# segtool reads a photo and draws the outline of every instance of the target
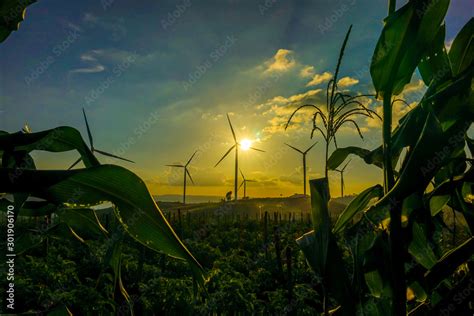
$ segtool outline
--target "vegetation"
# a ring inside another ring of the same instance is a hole
[[[351,27],[344,38],[334,77],[328,85],[326,110],[314,105],[301,105],[314,108],[312,136],[318,130],[326,142],[325,178],[310,180],[311,203],[310,220],[291,211],[285,214],[279,211],[256,213],[237,211],[245,202],[225,202],[215,207],[211,217],[198,210],[182,213],[179,209],[167,218],[150,195],[142,180],[122,167],[100,164],[77,130],[66,126],[31,134],[28,130],[15,133],[0,132],[0,192],[7,193],[0,200],[1,210],[13,206],[16,223],[17,282],[18,296],[26,299],[16,312],[95,314],[144,314],[161,313],[184,314],[249,314],[426,315],[440,315],[449,307],[450,314],[469,315],[473,313],[472,295],[474,242],[473,167],[474,141],[466,135],[474,119],[473,79],[474,67],[474,19],[470,20],[455,38],[449,51],[445,47],[445,26],[443,21],[449,5],[449,0],[421,0],[408,2],[396,11],[395,1],[389,1],[389,11],[372,59],[370,71],[377,98],[383,102],[383,144],[372,150],[355,147],[338,147],[335,134],[344,123],[351,123],[359,130],[355,119],[360,116],[372,117],[376,114],[355,97],[337,90],[337,78]],[[352,199],[337,217],[331,212],[327,170],[337,170],[350,155],[355,155],[383,170],[384,183],[371,186]],[[84,169],[51,171],[37,170],[30,153],[36,150],[59,152],[77,150],[84,165]],[[392,106],[417,69],[428,89],[414,107],[392,129]],[[331,141],[337,148],[329,155]],[[105,208],[96,208],[105,202],[111,204]]]
[[[440,211],[446,206],[465,217],[472,232],[471,168],[466,166],[467,154],[464,149],[471,141],[466,134],[473,121],[473,105],[472,86],[474,54],[472,40],[474,20],[469,21],[455,39],[448,55],[445,46],[445,26],[443,21],[450,1],[411,1],[396,11],[394,1],[390,1],[388,16],[375,50],[370,70],[377,96],[383,100],[383,145],[373,151],[354,147],[338,148],[326,161],[326,177],[310,181],[312,204],[313,230],[297,239],[315,273],[323,279],[324,314],[329,314],[328,296],[332,296],[338,301],[336,309],[343,315],[366,314],[367,306],[375,306],[369,314],[379,315],[391,311],[392,315],[405,315],[407,311],[407,297],[410,292],[417,303],[408,306],[411,314],[438,313],[454,295],[463,289],[470,278],[470,274],[461,281],[453,281],[451,277],[461,265],[472,267],[473,241],[472,236],[447,253],[440,251],[439,231],[445,224]],[[336,169],[351,153],[383,169],[384,175],[383,191],[378,184],[363,192],[347,207],[334,226],[330,224],[327,204],[330,198],[327,175],[327,169]],[[306,106],[314,106],[312,137],[315,130],[320,131],[326,142],[326,158],[330,141],[344,121],[356,123],[345,116],[335,118],[339,110],[347,106],[343,96],[339,107],[334,106],[337,75],[350,29],[342,46],[334,80],[328,86],[327,115],[315,105],[303,105],[294,112]],[[392,132],[392,114],[393,96],[400,94],[409,82],[417,67],[428,89],[416,106],[400,120],[400,125]],[[343,260],[344,251],[350,251],[353,261],[351,277]],[[371,111],[357,104],[360,108],[347,111],[347,116],[364,114],[369,116]],[[454,308],[469,314],[469,299]],[[400,159],[402,150],[406,151],[398,170],[393,170]],[[340,237],[349,244],[343,247],[336,245]],[[318,114],[324,125],[325,131],[317,126]],[[353,216],[359,213],[364,215],[353,223]],[[435,277],[436,270],[444,273]]]

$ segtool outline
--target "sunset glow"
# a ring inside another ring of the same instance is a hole
[[[243,140],[242,140],[241,144],[241,148],[246,151],[247,150],[249,150],[251,146],[252,142],[250,140],[246,139],[245,139]]]

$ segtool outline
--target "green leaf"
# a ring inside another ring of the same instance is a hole
[[[298,246],[302,249],[307,261],[314,271],[323,278],[323,283],[328,292],[341,304],[341,311],[342,315],[355,315],[355,296],[351,287],[351,283],[348,276],[342,254],[335,240],[334,236],[330,234],[329,248],[326,259],[327,259],[327,264],[330,268],[325,271],[325,274],[320,274],[320,258],[318,258],[320,251],[318,251],[318,240],[316,239],[314,231],[312,231],[305,234],[296,240]]]
[[[438,196],[434,196],[429,200],[429,204],[431,215],[432,216],[436,216],[448,202],[452,196],[448,195],[436,195]]]
[[[382,278],[377,270],[373,270],[368,272],[364,274],[365,280],[370,292],[374,297],[379,298],[382,296],[384,289],[384,284]]]
[[[395,185],[389,193],[388,193],[373,206],[372,210],[390,205],[395,201],[401,201],[406,197],[414,192],[423,192],[433,177],[442,166],[448,161],[452,151],[456,149],[451,143],[457,139],[456,135],[464,135],[469,125],[465,121],[460,120],[448,129],[444,131],[439,121],[433,113],[429,112],[422,131],[416,144],[412,150]]]
[[[461,30],[457,35],[453,42],[449,52],[449,59],[450,59],[454,75],[456,75],[460,73],[469,67],[472,66],[474,58],[474,18],[471,18],[464,26]]]
[[[312,209],[311,209],[313,228],[315,232],[315,245],[318,256],[316,257],[318,270],[321,274],[324,274],[326,269],[327,255],[329,242],[330,226],[330,220],[328,208],[328,202],[330,198],[329,193],[329,188],[327,178],[322,178],[320,179],[316,179],[310,180],[311,204]]]
[[[133,316],[133,308],[130,296],[127,291],[123,283],[121,275],[122,257],[122,250],[123,246],[124,234],[123,230],[118,227],[114,232],[111,238],[107,240],[108,246],[104,261],[104,268],[106,269],[107,267],[111,268],[114,274],[114,285],[113,289],[118,289],[127,302],[129,306],[130,310]]]
[[[430,247],[429,243],[426,237],[425,233],[422,228],[418,223],[414,222],[413,224],[412,231],[413,235],[412,239],[408,248],[408,252],[412,255],[417,263],[421,264],[424,268],[429,269],[435,265],[437,259],[433,251]]]
[[[437,33],[442,23],[449,4],[449,0],[421,0],[419,1],[410,1],[405,5],[395,12],[389,15],[385,20],[385,24],[375,49],[372,59],[370,70],[374,86],[378,94],[381,98],[386,93],[397,95],[403,90],[404,86],[410,82],[412,75],[424,53],[431,44]]]
[[[351,201],[340,215],[337,220],[332,230],[334,234],[341,232],[356,214],[365,210],[370,201],[375,198],[379,198],[383,196],[383,187],[379,184],[369,188],[358,194],[356,198]]]
[[[76,129],[69,127],[59,127],[54,129],[33,133],[23,133],[21,132],[9,134],[0,134],[0,150],[7,152],[10,151],[24,151],[28,153],[34,150],[38,150],[52,152],[64,152],[72,150],[77,150],[81,156],[86,167],[97,166],[99,163],[83,140],[80,133]]]
[[[382,169],[383,167],[381,160],[374,160],[373,157],[372,152],[369,150],[354,146],[342,148],[337,148],[331,155],[328,160],[327,165],[329,170],[334,170],[338,168],[346,159],[350,154],[356,155],[363,159],[366,163],[370,164],[374,164]]]
[[[424,281],[428,289],[432,289],[438,285],[441,281],[453,274],[458,267],[462,264],[469,260],[473,256],[474,252],[474,237],[471,237],[457,247],[447,252],[443,257],[438,260],[434,266],[426,273]]]
[[[437,34],[430,46],[421,60],[418,66],[421,76],[426,85],[429,86],[432,82],[436,83],[444,80],[444,78],[452,76],[450,63],[446,49],[444,44],[445,38],[446,28],[444,23],[439,29]]]
[[[67,224],[71,229],[83,239],[83,237],[87,237],[94,238],[103,237],[107,235],[107,230],[103,227],[98,218],[94,210],[86,208],[80,209],[63,209],[58,213],[60,220]]]
[[[347,158],[351,154],[358,156],[363,159],[365,163],[374,165],[380,168],[383,168],[383,164],[382,147],[377,148],[371,151],[369,150],[354,146],[348,146],[350,147],[337,148],[331,155],[328,160],[328,169],[333,170],[337,169]],[[403,147],[396,146],[393,152],[392,165],[395,166],[397,162]]]
[[[204,279],[202,267],[196,260],[178,237],[165,218],[148,191],[144,182],[133,173],[121,167],[112,165],[104,165],[83,169],[65,171],[25,170],[12,182],[9,176],[11,169],[0,169],[0,192],[34,192],[34,196],[47,199],[55,203],[75,203],[83,206],[96,205],[106,201],[112,202],[115,207],[115,214],[124,228],[131,237],[146,246],[156,251],[161,251],[173,257],[187,260],[197,280],[202,283]]]
[[[36,2],[36,0],[3,0],[0,4],[0,43],[6,40],[12,31],[18,30],[20,24],[23,20],[25,15],[26,7]]]
[[[296,240],[298,245],[302,250],[308,262],[315,272],[323,278],[323,283],[325,287],[336,299],[340,303],[343,315],[353,315],[355,311],[355,303],[350,284],[345,267],[341,252],[330,230],[330,220],[328,210],[328,202],[330,198],[327,178],[316,179],[310,180],[311,199],[312,211],[312,218],[314,230],[305,234]]]

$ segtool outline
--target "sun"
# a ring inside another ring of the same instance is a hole
[[[249,150],[251,146],[251,141],[247,139],[243,139],[241,142],[241,148],[244,150]]]

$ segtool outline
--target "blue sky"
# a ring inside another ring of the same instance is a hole
[[[384,1],[219,1],[127,1],[123,0],[71,1],[42,0],[30,7],[19,31],[13,33],[0,47],[1,82],[0,87],[1,129],[12,132],[20,129],[26,121],[34,131],[65,125],[75,126],[85,135],[85,128],[81,113],[82,106],[87,111],[96,147],[135,160],[137,164],[114,162],[130,168],[146,180],[154,194],[181,193],[181,171],[166,168],[165,164],[183,162],[197,149],[201,149],[190,170],[197,185],[189,189],[190,194],[224,194],[232,188],[233,166],[231,156],[216,168],[212,167],[230,145],[231,136],[224,114],[229,113],[239,136],[253,141],[256,147],[264,149],[267,153],[243,152],[240,164],[247,177],[259,180],[247,191],[254,196],[274,196],[301,192],[301,168],[297,154],[284,148],[283,142],[289,142],[302,148],[310,146],[308,116],[299,116],[295,127],[285,132],[282,125],[297,102],[322,102],[322,90],[335,66],[339,48],[349,25],[354,24],[341,71],[342,84],[355,93],[365,93],[373,91],[367,68],[388,8]],[[372,183],[380,181],[381,172],[354,158],[346,178],[346,192],[355,193]],[[340,146],[357,145],[372,149],[380,143],[380,130],[376,123],[362,120],[366,141],[361,141],[352,129],[343,129],[339,138]],[[470,0],[452,1],[447,18],[447,44],[472,15],[473,6]],[[63,168],[76,159],[76,153],[54,155],[35,154],[41,168]],[[323,174],[323,152],[322,139],[316,138],[319,143],[308,158],[310,178]],[[424,87],[415,75],[404,97],[412,102]],[[338,176],[333,173],[331,185],[338,187]],[[407,109],[400,106],[396,110],[398,118]],[[376,110],[380,104],[373,101],[370,106]]]

